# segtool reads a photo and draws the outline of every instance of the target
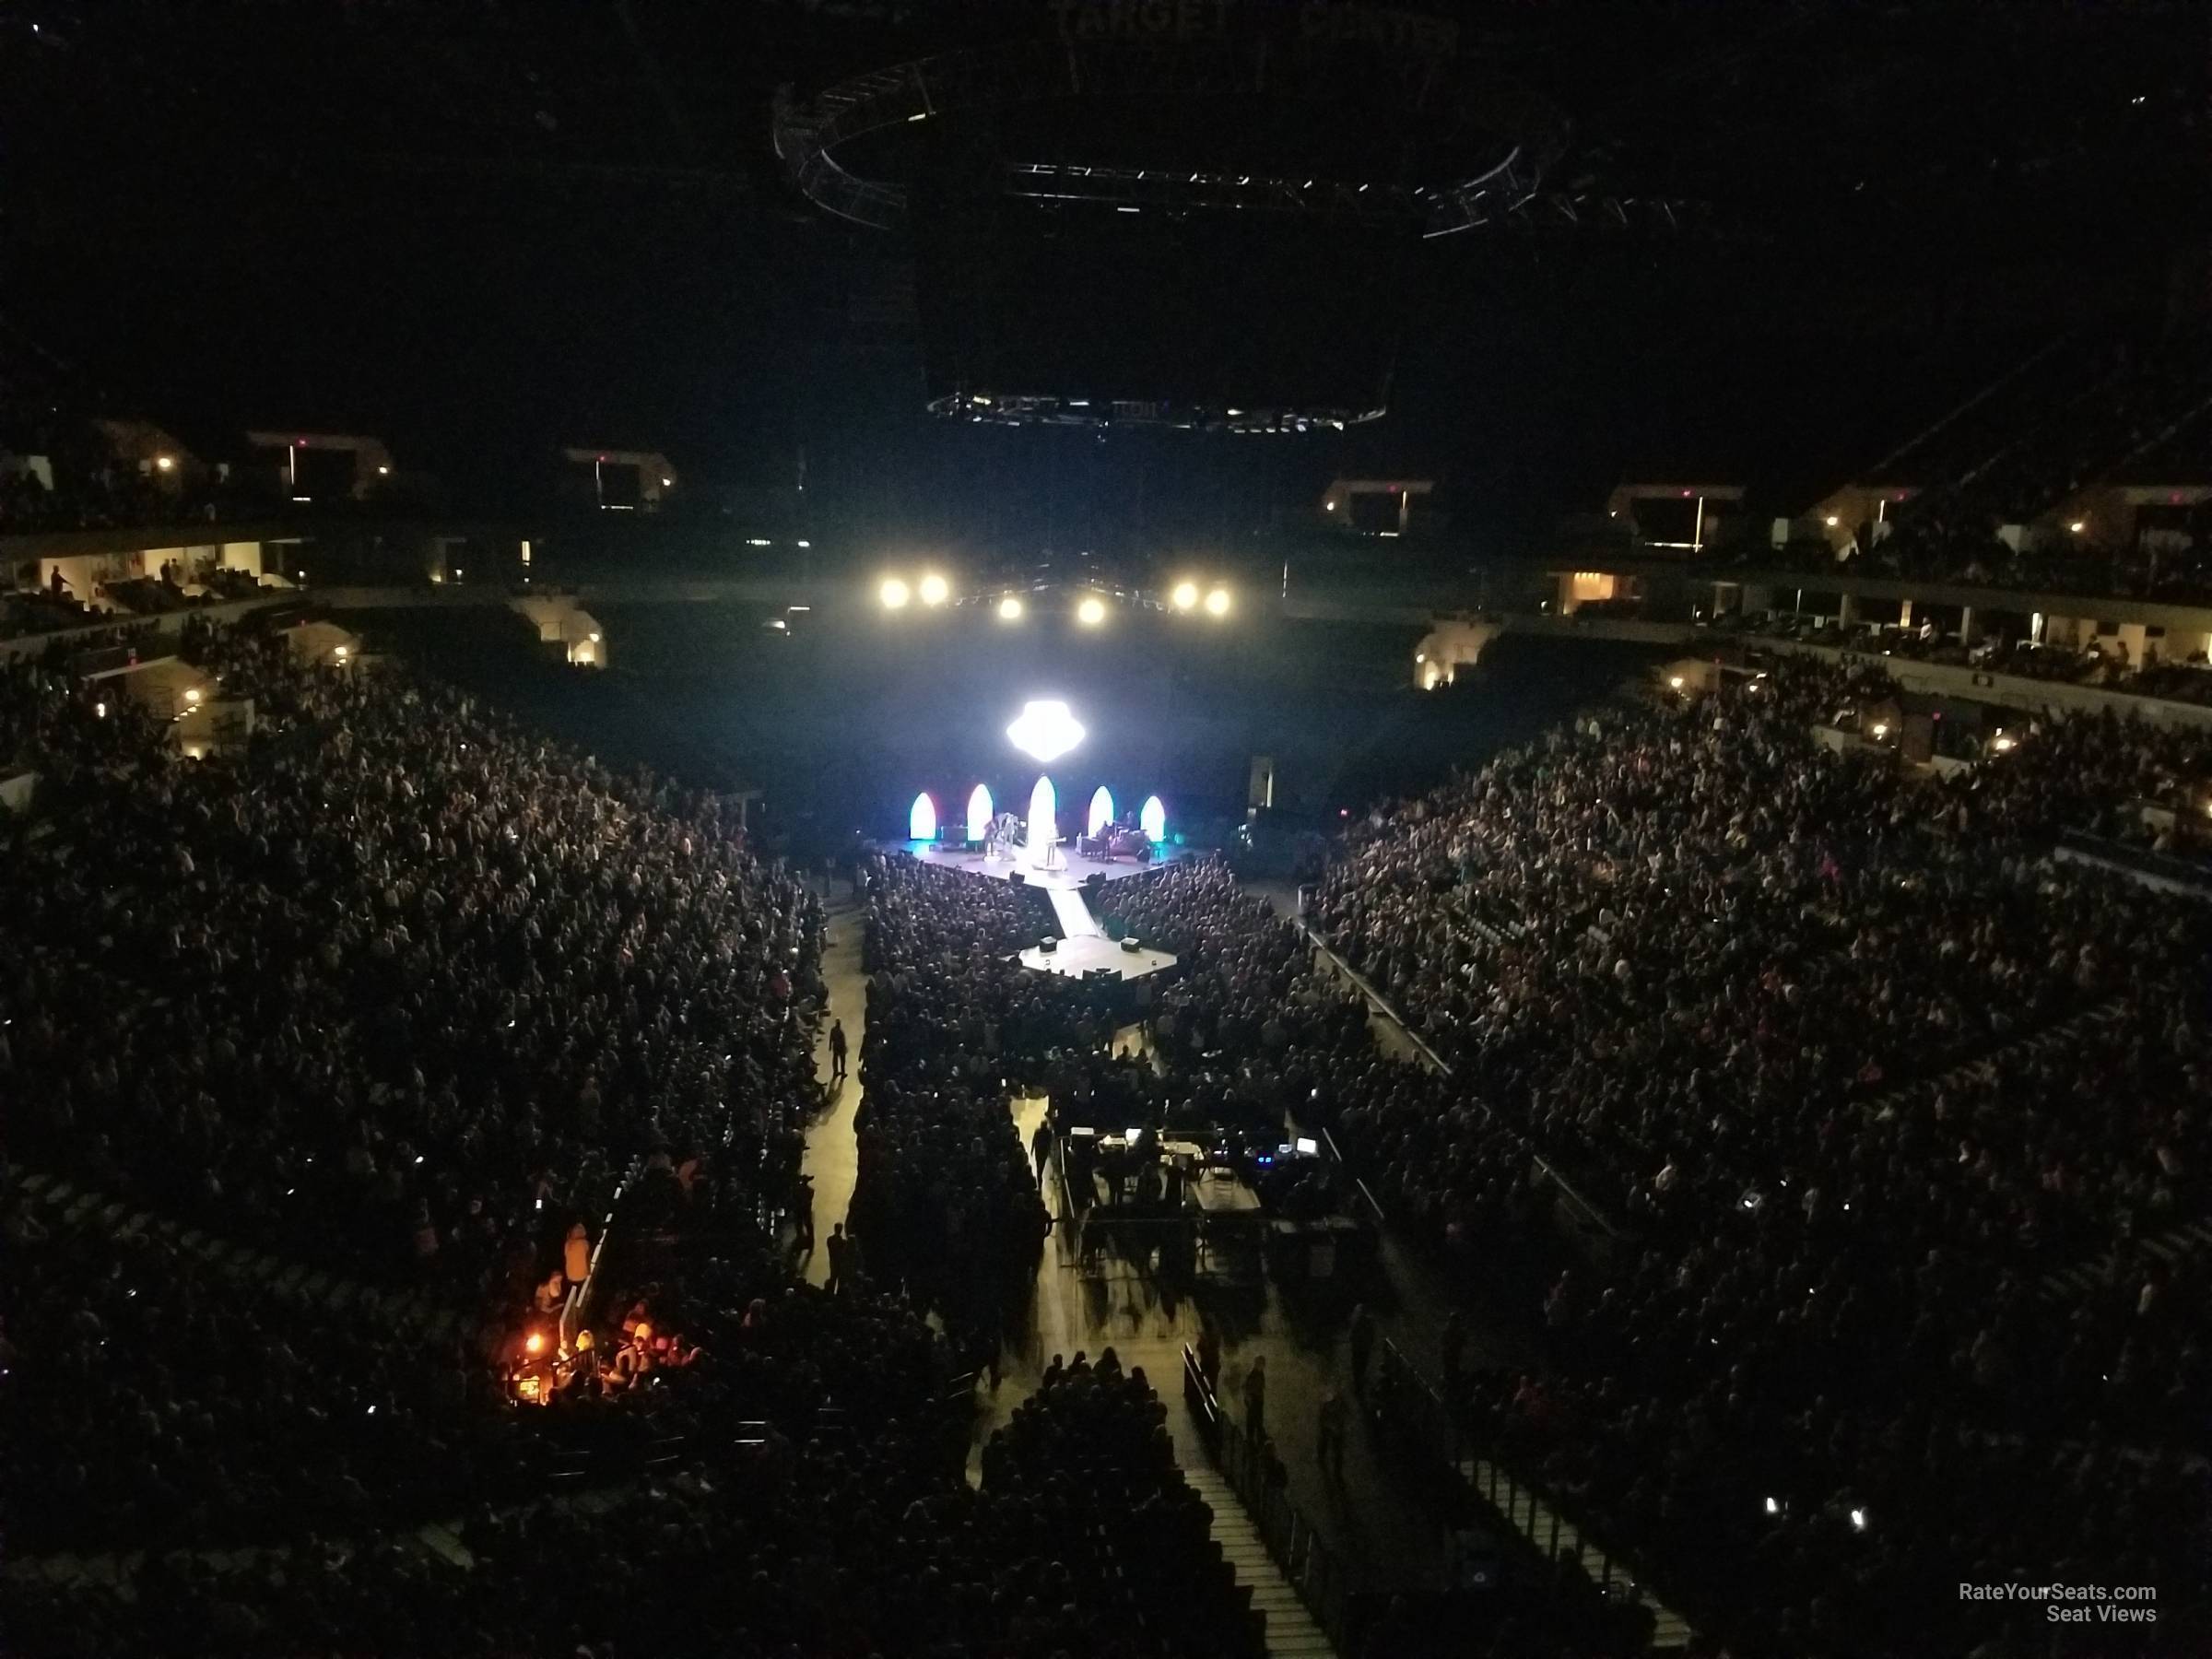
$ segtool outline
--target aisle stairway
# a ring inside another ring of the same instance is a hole
[[[262,1285],[283,1296],[314,1303],[334,1313],[351,1309],[439,1339],[461,1334],[465,1324],[460,1313],[418,1289],[374,1287],[221,1240],[122,1200],[111,1200],[47,1173],[18,1168],[9,1171],[6,1182],[44,1225],[65,1230],[97,1230],[116,1238],[134,1233],[156,1234],[211,1272]]]
[[[2141,1236],[2130,1248],[2130,1253],[2145,1253],[2172,1268],[2212,1253],[2212,1220],[2195,1219],[2157,1233]],[[2091,1260],[2052,1271],[2042,1280],[2041,1293],[2049,1300],[2063,1302],[2077,1300],[2096,1294],[2117,1266],[2122,1252],[2113,1247]]]
[[[1251,1590],[1252,1606],[1265,1617],[1267,1651],[1273,1659],[1335,1659],[1335,1649],[1267,1552],[1258,1532],[1236,1495],[1201,1452],[1178,1446],[1178,1455],[1185,1478],[1213,1512],[1212,1535],[1234,1571],[1237,1583]]]
[[[1534,1492],[1515,1482],[1507,1473],[1478,1458],[1463,1458],[1458,1466],[1463,1479],[1544,1556],[1556,1559],[1560,1551],[1579,1562],[1594,1583],[1603,1583],[1606,1570],[1606,1553],[1583,1539],[1576,1526],[1545,1504]],[[1650,1611],[1654,1622],[1650,1652],[1677,1653],[1688,1647],[1692,1632],[1685,1618],[1661,1602],[1645,1584],[1630,1584],[1634,1599]],[[1613,1565],[1614,1583],[1624,1583],[1618,1562]]]

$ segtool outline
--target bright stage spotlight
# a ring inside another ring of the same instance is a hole
[[[1230,607],[1230,595],[1226,588],[1217,588],[1210,592],[1206,598],[1206,608],[1209,614],[1218,618],[1227,616]]]
[[[1096,596],[1087,596],[1079,604],[1076,613],[1079,622],[1086,626],[1096,627],[1102,623],[1106,617],[1106,607],[1103,602]]]
[[[1066,702],[1055,700],[1041,700],[1026,702],[1019,717],[1006,729],[1007,737],[1020,751],[1047,765],[1076,748],[1085,738],[1087,729],[1072,716]]]
[[[1140,828],[1147,840],[1157,846],[1166,841],[1166,821],[1164,806],[1159,796],[1153,795],[1147,798],[1140,811]]]
[[[1009,594],[1000,600],[996,608],[996,614],[1001,620],[1010,622],[1019,620],[1024,613],[1023,603],[1018,597]]]
[[[910,839],[924,841],[936,840],[937,818],[935,803],[930,795],[925,792],[917,795],[910,811]]]
[[[985,785],[979,783],[971,793],[968,802],[966,820],[967,839],[971,841],[984,841],[994,817],[994,805],[990,791]]]
[[[1195,607],[1199,601],[1199,590],[1194,582],[1185,581],[1177,584],[1172,591],[1171,597],[1174,609],[1186,612]]]
[[[919,596],[924,605],[934,607],[944,604],[949,596],[949,586],[945,577],[935,572],[931,572],[923,576],[919,584]]]
[[[1114,809],[1112,794],[1107,786],[1100,784],[1094,793],[1088,811],[1086,834],[1095,838],[1105,826],[1112,821]]]
[[[897,610],[904,607],[908,603],[911,595],[908,584],[900,578],[892,577],[885,580],[879,589],[879,598],[884,607],[890,610]]]

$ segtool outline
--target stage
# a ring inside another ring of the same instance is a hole
[[[1108,970],[1123,980],[1144,977],[1175,965],[1176,957],[1147,947],[1126,952],[1119,943],[1094,934],[1063,937],[1050,955],[1034,947],[1020,953],[1018,959],[1026,968],[1076,979],[1096,970]]]
[[[1028,969],[1076,979],[1102,969],[1124,982],[1147,976],[1176,965],[1176,957],[1153,948],[1124,949],[1121,943],[1104,936],[1082,893],[1086,883],[1094,873],[1110,882],[1144,875],[1189,855],[1187,850],[1163,846],[1150,864],[1140,865],[1127,860],[1108,862],[1069,854],[1063,868],[1039,872],[1016,859],[987,860],[980,853],[945,850],[929,841],[912,841],[886,843],[886,850],[902,849],[920,861],[980,878],[1010,881],[1015,875],[1042,892],[1053,910],[1059,930],[1056,948],[1049,954],[1033,946],[1017,958]]]
[[[1013,858],[989,862],[981,853],[942,849],[933,842],[910,841],[887,843],[888,847],[905,850],[919,861],[1002,881],[1020,874],[1028,885],[1048,890],[1077,890],[1094,873],[1110,882],[1142,876],[1191,854],[1191,850],[1169,845],[1159,847],[1151,863],[1142,865],[1126,859],[1105,861],[1084,857],[1072,852],[1072,841],[1060,848],[1065,854],[1064,867],[1041,871],[1027,864],[1025,852],[1018,848]]]

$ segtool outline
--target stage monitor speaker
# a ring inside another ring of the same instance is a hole
[[[1008,880],[1011,885],[1018,887],[1026,885],[1027,878],[1025,873],[1018,871],[1009,872]]]
[[[1139,940],[1135,936],[1126,936],[1121,942],[1121,947],[1124,952],[1134,954],[1141,948]]]
[[[1041,954],[1051,955],[1057,949],[1058,941],[1054,936],[1047,935],[1041,939],[1038,948]]]

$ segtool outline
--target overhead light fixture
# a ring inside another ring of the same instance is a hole
[[[164,472],[171,471],[174,465],[173,458],[165,454],[155,457],[155,465],[158,470]]]
[[[902,608],[908,604],[911,595],[908,584],[900,578],[893,577],[885,580],[879,589],[879,598],[884,607],[892,611]]]
[[[1020,619],[1024,613],[1023,602],[1018,597],[1010,594],[1002,598],[996,608],[996,614],[1001,620],[1012,622]]]
[[[1208,613],[1217,618],[1225,617],[1230,609],[1230,595],[1226,588],[1216,588],[1206,596],[1205,606]]]
[[[949,586],[945,577],[935,572],[929,572],[922,578],[919,586],[919,596],[925,606],[935,606],[943,605],[949,596]]]
[[[1006,728],[1006,735],[1018,750],[1047,765],[1073,750],[1087,735],[1086,728],[1075,719],[1065,701],[1057,700],[1033,700],[1026,702],[1020,715]]]
[[[1194,582],[1186,581],[1177,584],[1171,593],[1171,602],[1176,609],[1186,611],[1194,608],[1199,602],[1199,590]]]
[[[1088,628],[1100,625],[1106,618],[1106,606],[1100,599],[1094,595],[1085,597],[1077,606],[1077,615],[1078,621]]]
[[[1825,516],[1825,524],[1830,528],[1838,527],[1840,524],[1840,519],[1839,515],[1831,513]]]
[[[2086,529],[2086,521],[2077,519],[2070,522],[2067,528],[2071,534],[2081,535]]]

